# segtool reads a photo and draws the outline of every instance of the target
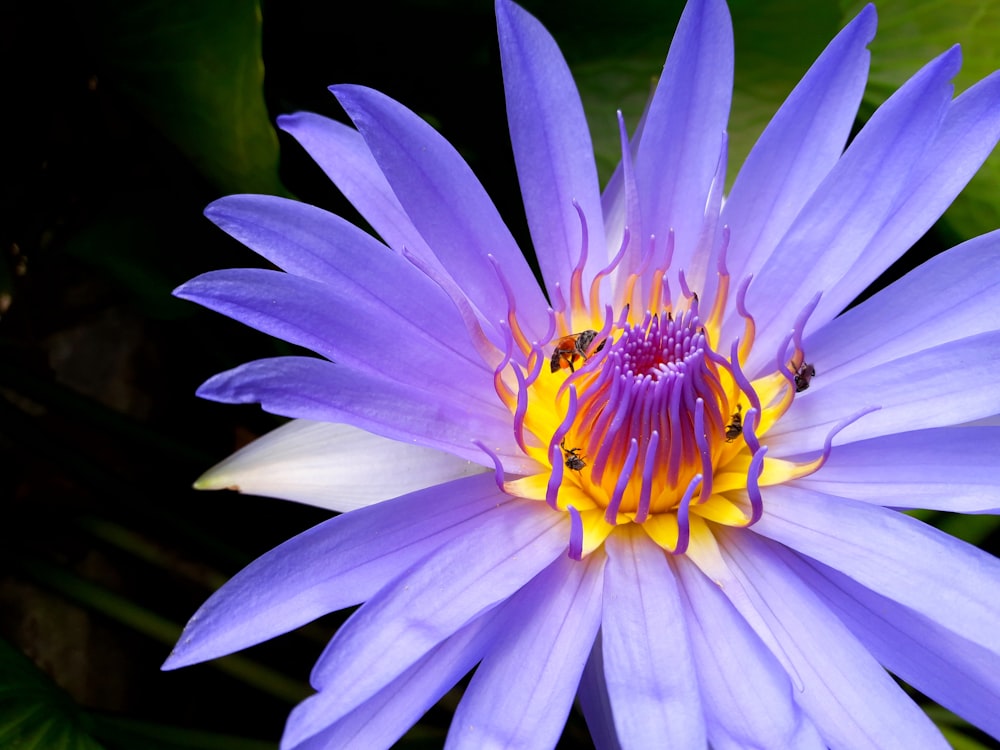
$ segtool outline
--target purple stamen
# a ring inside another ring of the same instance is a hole
[[[818,459],[818,465],[813,471],[818,470],[826,461],[829,457],[832,451],[832,442],[836,435],[848,426],[867,414],[880,410],[882,406],[868,406],[856,412],[837,423],[828,433],[824,441],[822,452]]]
[[[691,500],[695,489],[700,483],[703,477],[697,473],[690,481],[686,489],[683,497],[677,509],[678,537],[677,544],[672,554],[681,554],[685,553],[688,547],[690,539],[689,509]]]
[[[691,300],[696,300],[697,296],[694,292],[691,291],[687,283],[686,277],[683,269],[678,270],[678,280],[683,296]]]
[[[796,351],[803,352],[802,339],[803,331],[809,319],[820,301],[821,293],[817,293],[810,301],[800,312],[794,323],[793,335]]]
[[[760,413],[758,409],[752,407],[746,413],[743,418],[743,430],[742,434],[748,447],[753,454],[760,450],[761,446],[756,433],[756,429]]]
[[[795,373],[785,365],[789,358],[787,352],[788,348],[791,344],[794,336],[794,331],[787,334],[781,341],[777,349],[776,364],[777,370],[789,384],[793,392],[795,388],[794,377]]]
[[[504,472],[502,464],[497,454],[479,440],[472,440],[473,444],[482,450],[491,460],[494,466],[495,481],[498,488],[502,493],[504,490]]]
[[[526,416],[528,404],[528,391],[523,373],[520,367],[515,366],[511,368],[517,381],[517,397],[516,408],[514,414],[514,430],[515,438],[521,450],[527,453],[528,449],[525,439],[524,421]]]
[[[654,429],[650,434],[643,462],[642,483],[640,489],[640,497],[635,518],[636,523],[642,523],[648,518],[651,500],[652,484],[652,477],[656,461],[656,457],[659,444],[659,433]]]
[[[675,251],[675,232],[673,227],[669,227],[667,239],[664,250],[664,260],[661,266],[664,269],[669,269],[672,263],[674,251]]]
[[[553,510],[558,508],[557,502],[558,492],[561,486],[564,472],[564,463],[562,451],[562,442],[576,420],[578,403],[576,388],[571,388],[569,392],[569,400],[566,416],[554,432],[548,447],[548,454],[552,469],[547,486],[546,495],[546,502]]]
[[[516,313],[516,297],[499,263],[492,254],[487,254],[487,258],[492,266],[504,292],[507,304],[507,321],[519,350],[524,356],[531,349],[528,339],[520,325]]]
[[[608,265],[597,273],[591,283],[590,300],[590,309],[594,310],[598,308],[600,304],[600,282],[611,274],[619,265],[624,257],[629,245],[631,235],[629,227],[626,225],[623,229],[623,235],[621,244],[619,249]]]
[[[560,282],[555,282],[550,293],[551,299],[551,307],[557,316],[564,314],[566,310],[566,306],[565,299],[562,294]]]
[[[671,384],[674,387],[669,390],[669,402],[667,406],[669,442],[668,483],[673,486],[677,484],[681,465],[683,444],[683,436],[680,409],[680,399],[683,374],[679,372]]]
[[[617,392],[618,398],[613,401],[609,399],[607,411],[611,411],[612,415],[611,421],[604,433],[613,436],[619,433],[626,418],[631,410],[634,393],[633,389],[623,382],[621,387]],[[608,460],[611,456],[611,450],[620,442],[613,438],[602,442],[602,447],[606,445],[606,450],[601,450],[595,460],[592,475],[595,482],[600,483]],[[624,381],[624,377],[619,379]]]
[[[717,271],[720,276],[728,277],[729,273],[726,262],[727,260],[727,254],[730,242],[731,230],[728,224],[722,227],[722,234],[717,263]]]
[[[748,525],[753,525],[760,519],[763,509],[762,497],[760,492],[759,483],[759,478],[763,470],[763,461],[767,450],[767,446],[762,446],[754,454],[747,472],[747,492],[751,506],[751,517]]]
[[[582,559],[582,554],[584,538],[584,532],[582,520],[580,513],[574,506],[570,505],[567,510],[570,516],[570,536],[568,550],[568,556],[572,559],[578,561]]]
[[[711,451],[709,446],[705,429],[705,404],[703,398],[697,398],[695,405],[695,439],[700,454],[702,469],[702,475],[705,479],[702,484],[698,504],[704,503],[710,496],[712,489],[712,480],[713,472]]]
[[[515,401],[515,395],[503,379],[502,373],[511,361],[513,349],[513,340],[508,329],[505,325],[501,325],[500,330],[504,337],[504,344],[503,355],[500,361],[494,369],[493,376],[495,390],[500,397],[509,408],[511,403]]]
[[[584,306],[583,283],[583,274],[588,257],[588,249],[589,235],[587,222],[583,210],[577,201],[573,199],[572,204],[578,215],[581,226],[581,249],[577,263],[571,274],[571,287],[570,296],[575,310]]]
[[[638,443],[636,439],[632,438],[629,445],[629,449],[623,464],[610,501],[605,514],[605,522],[616,526],[616,521],[624,493],[632,479],[632,474],[638,454]]]
[[[530,370],[525,380],[525,387],[528,388],[536,381],[542,371],[543,363],[547,362],[547,357],[538,342],[532,342],[528,357],[528,366]]]
[[[759,397],[748,379],[743,372],[739,362],[738,351],[739,353],[739,339],[735,339],[732,345],[730,363],[732,374],[739,388],[749,399],[753,408],[760,412],[761,408]]]

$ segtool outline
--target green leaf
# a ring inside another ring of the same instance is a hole
[[[87,10],[100,46],[99,53],[108,68],[107,78],[111,86],[125,93],[162,133],[180,149],[208,179],[225,192],[285,193],[278,178],[278,144],[263,98],[263,65],[261,55],[261,15],[258,0],[106,0]]]
[[[729,127],[729,166],[726,184],[731,185],[738,169],[768,122],[800,79],[842,26],[836,0],[817,0],[806,7],[798,0],[738,0],[730,4],[734,27],[736,56],[733,99]]]
[[[729,185],[760,133],[805,71],[841,27],[841,15],[836,0],[820,0],[810,5],[807,13],[798,0],[736,0],[731,3],[736,49],[735,89],[729,125],[729,166],[727,174]],[[606,18],[578,18],[577,22],[586,26],[558,36],[571,64],[591,128],[601,181],[606,181],[621,157],[615,110],[622,109],[629,130],[633,130],[654,87],[666,56],[682,2],[660,3],[656,10],[659,20],[654,23],[647,3],[634,0],[618,11],[628,17],[638,10],[644,19],[631,39],[609,38]]]
[[[936,524],[941,530],[945,532],[977,546],[983,546],[987,539],[1000,528],[1000,517],[992,515],[981,515],[947,514]]]
[[[997,44],[997,33],[1000,28],[1000,0],[881,0],[878,4],[879,26],[878,33],[872,45],[872,63],[870,79],[863,106],[869,113],[924,64],[956,43],[962,44],[963,66],[955,80],[956,92],[960,92],[1000,67],[1000,48]],[[944,220],[956,239],[966,239],[1000,227],[1000,205],[995,198],[1000,192],[1000,152],[995,152],[944,216]],[[845,22],[865,4],[863,0],[843,0]]]
[[[954,750],[990,750],[992,745],[988,746],[954,729],[943,727],[939,727],[943,735]]]
[[[88,719],[69,698],[24,655],[5,640],[0,639],[0,747],[28,750],[103,750],[103,746],[93,739],[87,730]]]
[[[924,708],[928,716],[936,725],[954,750],[988,750],[996,745],[986,745],[970,735],[977,731],[973,726],[950,711],[936,704],[924,706]]]

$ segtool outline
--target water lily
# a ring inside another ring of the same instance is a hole
[[[633,134],[620,117],[622,162],[602,193],[578,92],[554,40],[531,15],[507,0],[496,6],[513,153],[544,290],[470,167],[433,128],[399,103],[361,85],[331,88],[356,128],[303,112],[280,119],[378,233],[382,241],[318,207],[269,196],[228,196],[207,208],[209,219],[283,270],[239,269],[210,272],[178,288],[177,294],[321,355],[258,360],[211,378],[198,393],[217,402],[250,403],[295,419],[209,471],[198,486],[235,488],[347,511],[277,547],[238,574],[195,614],[166,666],[172,668],[220,656],[291,630],[327,612],[360,604],[321,654],[310,679],[317,692],[291,712],[282,748],[388,747],[463,676],[474,670],[448,731],[447,748],[552,747],[577,697],[598,748],[947,748],[945,739],[890,673],[1000,739],[1000,561],[899,511],[909,507],[973,513],[997,512],[1000,391],[1000,233],[990,233],[945,252],[859,305],[841,311],[932,225],[982,163],[1000,137],[1000,76],[992,75],[954,99],[951,80],[961,65],[957,46],[931,61],[889,98],[845,149],[866,79],[877,14],[869,5],[834,39],[780,108],[724,195],[733,56],[731,22],[723,0],[691,0],[683,14],[654,94]]]

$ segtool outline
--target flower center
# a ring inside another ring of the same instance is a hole
[[[860,414],[833,429],[820,456],[802,465],[765,456],[768,450],[760,441],[816,375],[816,368],[805,360],[800,332],[819,298],[801,312],[795,328],[777,348],[774,370],[751,381],[742,370],[754,343],[755,323],[744,303],[750,277],[742,281],[730,303],[730,279],[724,262],[729,230],[723,227],[710,309],[703,317],[699,295],[690,289],[682,270],[670,276],[671,238],[655,262],[652,247],[630,273],[618,269],[629,237],[608,267],[595,274],[586,292],[583,284],[584,252],[570,279],[568,300],[557,299],[546,334],[533,341],[518,323],[515,297],[500,268],[496,269],[508,299],[508,317],[501,325],[502,347],[483,330],[459,293],[452,294],[484,359],[493,365],[495,392],[513,414],[513,430],[519,446],[541,468],[536,474],[506,478],[495,454],[498,478],[507,494],[544,502],[571,517],[570,555],[578,559],[598,548],[618,525],[638,525],[655,542],[671,554],[684,554],[692,544],[711,543],[713,525],[745,527],[757,522],[763,511],[761,488],[816,472],[830,454],[832,435]],[[735,314],[743,320],[743,334],[723,350],[717,345],[725,316]],[[673,300],[668,277],[682,292]]]
[[[706,336],[697,315],[689,310],[674,319],[669,313],[646,316],[636,324],[627,323],[600,361],[583,370],[570,386],[577,392],[577,407],[559,447],[576,451],[572,456],[588,463],[576,469],[578,476],[562,480],[573,482],[610,513],[612,520],[619,512],[641,522],[650,515],[678,509],[691,483],[701,484],[702,494],[710,488],[710,460],[726,442],[726,432],[738,410],[730,401],[734,389],[732,378],[706,355]]]

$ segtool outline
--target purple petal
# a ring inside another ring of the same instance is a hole
[[[536,337],[546,329],[547,304],[527,263],[484,189],[463,159],[445,139],[417,115],[382,94],[360,86],[342,85],[331,89],[363,135],[370,150],[409,217],[442,264],[492,323],[508,318],[508,302],[488,255],[494,256],[517,297],[522,322]]]
[[[603,555],[597,553],[580,562],[563,555],[541,573],[504,606],[500,634],[476,671],[456,711],[445,745],[447,749],[498,747],[554,747],[562,731],[601,620]]]
[[[553,38],[533,16],[507,0],[497,0],[496,10],[509,125],[522,196],[536,254],[543,277],[551,295],[557,282],[567,289],[573,268],[577,264],[582,248],[581,222],[573,203],[577,202],[586,218],[589,239],[586,283],[608,263],[597,173],[588,125],[573,78]]]
[[[300,707],[294,727],[289,727],[285,742],[290,745],[314,735],[382,690],[432,649],[487,610],[509,597],[566,549],[568,529],[563,517],[539,502],[513,500],[480,517],[451,540],[402,573],[356,611],[338,631],[314,667],[311,681],[321,692]]]
[[[1000,73],[995,73],[967,90],[950,105],[935,139],[922,154],[907,182],[907,193],[900,198],[897,206],[848,272],[827,289],[814,315],[827,320],[846,306],[925,233],[944,212],[978,170],[1000,139]]]
[[[797,481],[797,485],[809,490],[894,508],[921,508],[963,513],[1000,513],[1000,476],[997,471],[1000,461],[1000,428],[986,426],[930,429],[890,435],[838,446],[820,471]]]
[[[399,252],[404,247],[422,257],[430,257],[430,252],[393,192],[360,134],[349,126],[307,111],[293,114],[280,116],[277,121],[279,127],[294,137],[357,210],[388,245]]]
[[[961,244],[927,261],[872,297],[827,324],[805,340],[806,356],[821,375],[812,382],[818,388],[827,382],[864,370],[874,371],[893,359],[960,338],[1000,328],[1000,230]]]
[[[395,300],[379,299],[345,280],[343,294],[350,294],[350,304],[346,304],[341,292],[333,287],[300,276],[262,269],[226,269],[203,274],[179,287],[174,294],[236,319],[253,328],[309,349],[341,365],[402,382],[413,380],[416,374],[423,388],[440,390],[442,394],[459,392],[463,397],[488,404],[496,400],[491,371],[474,355],[455,346],[461,342],[439,340],[420,320],[407,314],[404,304],[397,310]],[[387,289],[400,289],[390,277]]]
[[[686,748],[705,747],[705,727],[696,674],[684,621],[684,615],[675,577],[660,547],[651,542],[644,534],[612,534],[605,543],[608,559],[605,575],[605,603],[602,621],[602,641],[605,674],[618,737],[624,747],[648,747],[659,746]]]
[[[813,724],[792,698],[793,689],[787,674],[715,583],[683,556],[675,561],[681,585],[683,614],[685,618],[706,715],[709,741],[713,750],[741,750],[752,747],[769,748],[822,749],[826,747]]]
[[[839,159],[854,121],[867,79],[870,55],[866,47],[874,37],[877,20],[874,6],[868,5],[827,47],[782,105],[754,146],[737,176],[722,213],[722,223],[731,226],[731,239],[727,256],[732,277],[738,281],[761,266],[809,198]],[[732,334],[722,337],[727,342],[742,331],[742,320],[738,320]]]
[[[826,381],[819,366],[810,387],[766,436],[774,456],[790,455],[820,448],[826,436],[835,425],[864,407],[881,407],[850,424],[835,438],[837,444],[908,431],[959,424],[1000,413],[1000,331],[995,330],[934,347],[840,379]]]
[[[795,556],[788,550],[745,531],[739,531],[724,538],[725,570],[708,573],[729,593],[744,591],[750,598],[733,598],[733,602],[750,623],[763,622],[768,636],[776,639],[795,688],[791,695],[805,709],[829,747],[854,748],[939,748],[945,750],[949,747],[935,726],[806,584],[797,577],[787,561]],[[744,609],[750,601],[752,610]]]
[[[918,690],[981,729],[1000,739],[1000,654],[970,643],[891,600],[874,593],[835,571],[818,563],[803,561],[797,571],[827,602],[884,666]]]
[[[1000,587],[1000,560],[972,546],[904,514],[876,506],[786,485],[768,488],[765,497],[765,513],[753,530],[835,569],[885,597],[892,599],[976,644],[1000,653],[1000,604],[992,594]]]
[[[597,750],[623,750],[616,734],[604,671],[602,637],[599,630],[583,673],[578,691],[578,699],[592,740]]]
[[[644,232],[656,234],[658,249],[665,247],[669,229],[673,228],[675,237],[674,266],[692,272],[692,256],[701,233],[705,206],[716,171],[728,117],[733,84],[733,45],[731,20],[724,0],[692,0],[685,8],[672,41],[663,71],[649,106],[638,147],[635,166]]]
[[[759,334],[745,370],[754,377],[762,368],[771,371],[776,349],[802,310],[816,294],[834,285],[849,269],[910,188],[912,169],[932,142],[950,102],[953,87],[950,82],[960,66],[960,53],[955,47],[924,67],[889,99],[875,113],[801,211],[766,263],[757,271],[747,296],[747,306],[756,319]],[[809,323],[814,330],[833,315],[820,317],[814,314]]]
[[[364,601],[433,549],[468,532],[464,522],[491,511],[506,498],[498,491],[492,476],[480,475],[418,492],[338,516],[296,536],[251,563],[209,598],[192,618],[163,668],[172,669],[225,655],[289,631],[323,615]]]
[[[497,635],[495,612],[487,612],[433,649],[386,687],[356,709],[323,730],[303,741],[293,744],[282,743],[283,750],[347,750],[352,747],[358,750],[391,746],[464,675],[479,661]],[[315,695],[291,712],[288,722],[288,737],[301,736],[295,727],[300,714],[308,716],[310,712],[306,706],[316,699]],[[339,690],[335,684],[329,690]]]
[[[426,390],[414,382],[403,383],[309,357],[281,357],[250,362],[212,377],[197,391],[200,397],[225,403],[259,403],[268,412],[289,417],[350,424],[381,436],[436,448],[484,465],[490,465],[490,459],[472,442],[478,439],[498,455],[508,472],[524,474],[537,470],[537,464],[525,456],[514,440],[510,414],[502,406],[479,403],[471,409],[469,399],[454,399],[454,392]]]
[[[354,309],[370,298],[388,308],[387,319],[395,325],[397,317],[419,322],[420,328],[447,348],[467,359],[470,348],[466,329],[452,302],[434,282],[398,253],[389,252],[386,247],[369,235],[341,218],[310,205],[271,196],[239,195],[219,199],[206,209],[206,216],[228,233],[261,255],[290,273],[324,283],[345,308]]]

